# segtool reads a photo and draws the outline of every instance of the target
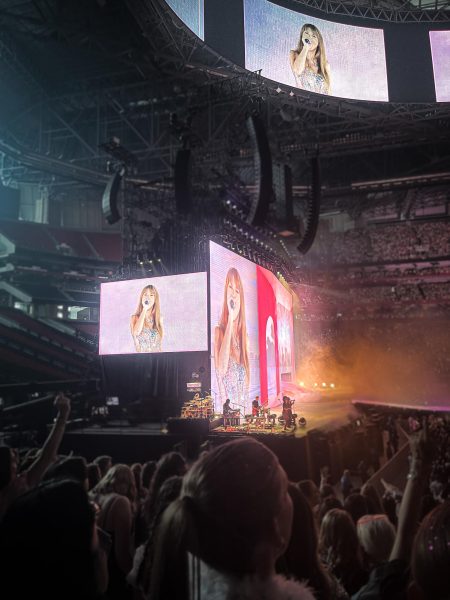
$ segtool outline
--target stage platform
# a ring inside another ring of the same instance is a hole
[[[266,420],[259,419],[257,424],[253,422],[248,424],[242,416],[238,427],[226,427],[222,425],[215,428],[215,434],[238,433],[264,435],[271,435],[300,438],[306,435],[309,430],[316,429],[327,431],[341,427],[358,416],[358,412],[349,396],[336,393],[332,394],[320,394],[313,392],[306,392],[296,396],[296,400],[292,408],[293,413],[297,414],[297,427],[284,430],[284,424],[280,424],[278,418],[282,413],[282,406],[270,407],[270,413],[275,415],[275,426],[271,426]],[[302,418],[305,423],[303,427],[300,423]]]
[[[89,461],[100,455],[110,455],[115,463],[124,463],[129,464],[151,460],[158,460],[162,454],[175,450],[182,452],[188,460],[195,460],[205,446],[214,447],[234,438],[250,435],[258,439],[274,452],[292,480],[298,480],[311,477],[313,469],[308,458],[307,437],[295,437],[295,435],[270,435],[256,431],[247,432],[211,430],[205,435],[197,433],[196,422],[187,419],[184,432],[169,433],[165,424],[151,423],[138,425],[133,427],[119,424],[100,427],[86,427],[66,432],[60,450],[62,454],[72,453],[83,456]]]
[[[347,424],[359,414],[349,398],[339,397],[323,397],[317,394],[303,394],[301,401],[297,401],[293,408],[295,413],[306,420],[306,426],[284,430],[284,426],[278,423],[278,417],[281,413],[281,407],[272,408],[270,412],[277,415],[275,427],[243,423],[235,427],[224,427],[221,418],[211,420],[201,419],[171,419],[163,423],[141,423],[131,426],[128,421],[111,421],[103,424],[78,426],[73,429],[69,427],[65,434],[61,448],[62,453],[72,452],[83,456],[89,461],[100,455],[110,455],[114,462],[124,462],[128,464],[158,459],[161,455],[174,449],[180,450],[189,458],[195,459],[203,444],[218,445],[232,438],[250,435],[256,437],[275,452],[291,478],[295,480],[310,477],[312,472],[316,470],[311,464],[311,459],[308,455],[307,444],[308,433],[325,433]]]

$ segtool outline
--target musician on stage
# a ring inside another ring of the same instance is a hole
[[[252,417],[259,417],[260,415],[261,407],[259,403],[259,396],[257,396],[256,395],[255,400],[252,401]]]
[[[225,417],[232,413],[233,411],[230,405],[230,400],[228,397],[223,405],[223,416]]]
[[[289,427],[295,425],[292,411],[292,407],[296,399],[291,400],[288,396],[284,395],[283,398],[283,403],[282,414],[284,422],[284,431]]]
[[[224,426],[237,424],[238,420],[238,411],[234,410],[230,405],[230,400],[228,397],[223,405],[223,418]]]

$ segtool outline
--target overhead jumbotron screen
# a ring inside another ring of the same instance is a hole
[[[450,31],[429,31],[432,56],[436,97],[437,102],[450,102]]]
[[[99,355],[200,351],[208,350],[207,311],[207,274],[203,272],[170,276],[105,283],[101,285],[100,308]]]
[[[310,17],[267,1],[257,0],[244,0],[245,60],[245,67],[251,71],[261,70],[261,75],[275,81],[312,92],[346,98],[379,101],[388,101],[388,89],[383,29],[352,26]]]
[[[177,15],[200,39],[204,40],[204,0],[166,0],[167,3]]]
[[[211,368],[211,385],[216,411],[221,412],[223,403],[229,397],[233,408],[238,408],[245,414],[251,413],[251,403],[258,394],[262,403],[272,406],[279,403],[282,383],[294,380],[295,366],[294,362],[293,311],[292,295],[271,272],[255,264],[243,257],[210,241]]]

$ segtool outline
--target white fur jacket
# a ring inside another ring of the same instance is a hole
[[[201,594],[194,593],[191,600],[314,600],[314,596],[306,585],[293,580],[289,580],[281,575],[275,575],[268,579],[264,580],[253,578],[247,578],[240,580],[224,575],[209,567],[204,568],[206,564],[202,563],[201,574]]]

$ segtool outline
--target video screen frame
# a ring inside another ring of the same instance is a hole
[[[271,272],[215,242],[210,241],[209,273],[210,334],[211,390],[216,412],[221,413],[225,399],[230,398],[233,407],[245,415],[251,413],[252,403],[256,398],[264,405],[271,407],[281,404],[284,381],[295,382],[295,360],[292,292],[285,288]]]
[[[186,26],[199,38],[204,41],[205,38],[204,33],[204,21],[205,19],[204,0],[165,0],[168,5]]]
[[[206,271],[193,273],[162,276],[102,283],[100,293],[99,346],[100,356],[119,354],[154,354],[184,352],[200,352],[208,350],[208,296]]]
[[[430,30],[429,35],[432,59],[435,91],[437,102],[450,102],[450,30]]]
[[[252,0],[243,0],[244,5],[245,68],[251,71],[261,71],[262,76],[277,82],[320,94],[359,100],[389,101],[386,56],[383,28],[358,26],[312,17],[300,12],[268,1]]]

